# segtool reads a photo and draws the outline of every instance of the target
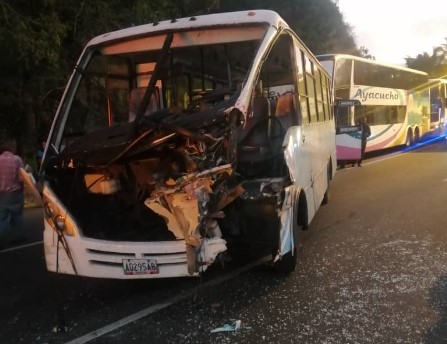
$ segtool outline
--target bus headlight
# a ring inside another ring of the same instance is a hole
[[[61,216],[62,215],[57,215],[54,219],[54,223],[57,228],[59,231],[63,231],[63,230],[65,226],[65,217]]]
[[[70,236],[75,236],[77,231],[75,225],[68,216],[60,215],[61,211],[57,205],[50,201],[49,202],[45,202],[44,206],[44,210],[45,216],[54,229],[59,233],[63,233]]]

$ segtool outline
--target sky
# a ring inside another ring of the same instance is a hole
[[[419,54],[426,52],[431,56],[433,52],[433,48],[447,43],[447,0],[422,0],[416,1],[400,0],[332,0],[337,3],[346,23],[352,27],[355,39],[358,47],[365,46],[374,57],[379,61],[392,64],[405,65],[405,56],[415,57]]]

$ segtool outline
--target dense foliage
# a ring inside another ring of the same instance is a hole
[[[407,66],[410,68],[412,68],[425,71],[429,74],[430,78],[447,78],[447,37],[446,39],[446,43],[434,48],[431,56],[426,52],[419,54],[414,58],[410,57],[405,58]]]

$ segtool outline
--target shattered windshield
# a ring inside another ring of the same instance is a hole
[[[186,116],[208,111],[218,104],[231,98],[241,87],[249,71],[255,55],[266,30],[264,26],[234,27],[216,28],[174,33],[172,41],[166,45],[166,35],[134,38],[96,47],[88,53],[77,68],[77,72],[71,86],[73,93],[68,92],[59,117],[59,145],[62,151],[81,138],[93,133],[109,132],[113,129],[121,134],[129,131],[139,112],[141,117],[151,118],[154,122],[175,120],[181,117],[184,124]],[[149,93],[147,85],[154,85]],[[163,42],[166,46],[163,53]],[[143,102],[144,97],[150,97]]]

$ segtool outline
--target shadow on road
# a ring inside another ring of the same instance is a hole
[[[437,281],[437,282],[430,291],[430,297],[429,302],[431,306],[438,314],[438,321],[432,328],[428,329],[425,335],[423,343],[428,344],[436,344],[443,343],[447,342],[447,279],[447,275],[445,275]]]

